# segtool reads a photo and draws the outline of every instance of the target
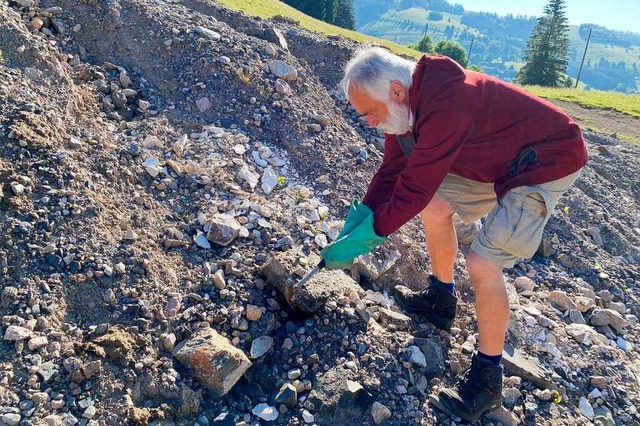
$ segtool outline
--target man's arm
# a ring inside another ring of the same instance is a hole
[[[442,90],[429,102],[430,108],[422,113],[415,127],[419,136],[412,154],[398,178],[388,201],[375,210],[375,230],[378,235],[387,236],[394,232],[424,209],[430,201],[449,171],[459,152],[472,130],[473,122],[469,100],[465,99],[465,92],[456,84]]]
[[[375,212],[380,206],[389,201],[398,177],[406,165],[408,161],[407,157],[401,149],[395,135],[385,135],[385,144],[383,161],[370,183],[362,203]]]

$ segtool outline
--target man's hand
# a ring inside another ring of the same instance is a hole
[[[362,203],[354,199],[351,204],[347,217],[345,221],[343,229],[341,230],[336,239],[337,240],[348,234],[352,231],[359,225],[360,225],[365,218],[374,213],[369,207]]]
[[[320,256],[325,260],[327,269],[345,269],[349,268],[357,256],[368,253],[388,239],[387,237],[382,237],[376,234],[374,228],[374,216],[372,212],[362,220],[353,230],[327,246],[322,250]]]

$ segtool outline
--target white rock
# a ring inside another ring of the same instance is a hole
[[[298,72],[295,68],[280,60],[274,60],[269,64],[269,68],[272,73],[278,77],[283,79],[289,82],[297,80],[298,76]]]
[[[247,182],[251,189],[255,189],[256,185],[257,185],[259,180],[259,176],[248,168],[247,165],[243,165],[240,169],[238,173],[238,178]]]
[[[236,154],[241,155],[245,153],[246,152],[246,148],[244,145],[240,144],[235,144],[237,145],[234,145],[233,149]]]
[[[31,333],[29,329],[22,327],[14,325],[10,325],[6,330],[4,336],[4,340],[15,341],[24,340],[30,337]]]
[[[294,369],[289,371],[288,371],[287,375],[290,380],[294,380],[300,377],[301,375],[301,370],[299,369]]]
[[[269,336],[261,336],[254,340],[253,340],[250,351],[250,355],[251,359],[255,359],[261,357],[269,351],[273,345],[273,339]]]
[[[266,421],[273,421],[277,419],[279,414],[276,408],[269,405],[265,403],[261,403],[253,408],[252,413],[258,417]]]
[[[29,350],[34,351],[41,348],[49,344],[47,337],[43,336],[39,336],[29,340],[28,344]]]
[[[143,166],[147,167],[152,166],[158,166],[160,165],[160,161],[155,157],[149,157],[143,162]]]
[[[212,247],[204,234],[200,232],[198,232],[198,233],[194,239],[194,242],[200,247],[205,249],[209,249]]]
[[[305,409],[303,409],[302,413],[303,419],[305,422],[306,423],[313,423],[315,420],[315,416]]]
[[[270,167],[266,167],[261,178],[262,183],[261,187],[265,194],[270,194],[273,190],[278,184],[278,177],[275,171]]]
[[[327,238],[325,234],[319,234],[314,237],[315,244],[316,243],[319,247],[323,248],[326,247],[328,243]]]
[[[425,356],[418,346],[413,345],[408,348],[411,352],[411,356],[410,361],[413,364],[423,368],[427,366]]]
[[[196,106],[200,112],[204,112],[211,108],[211,103],[207,97],[199,98],[196,102]]]
[[[594,410],[590,403],[588,401],[584,396],[582,396],[579,401],[579,408],[582,414],[588,418],[589,420],[593,420],[593,419],[595,415]]]
[[[205,28],[201,26],[197,26],[194,28],[194,32],[207,39],[215,41],[219,41],[221,37],[222,36],[218,33],[212,30]]]
[[[626,352],[630,352],[632,347],[632,345],[624,339],[622,337],[618,337],[616,341],[617,346]]]
[[[214,286],[219,289],[221,290],[225,288],[226,284],[224,272],[223,270],[219,269],[213,274],[213,278]]]

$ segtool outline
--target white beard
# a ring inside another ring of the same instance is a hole
[[[410,130],[409,121],[409,106],[399,104],[390,101],[387,104],[389,114],[388,119],[384,122],[379,123],[378,127],[383,130],[387,134],[403,134]]]

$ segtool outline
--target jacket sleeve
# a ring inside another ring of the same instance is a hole
[[[473,127],[472,103],[470,103],[462,84],[453,83],[441,86],[427,96],[420,115],[414,127],[418,136],[414,150],[406,165],[399,175],[388,201],[375,210],[375,230],[378,235],[387,236],[395,231],[422,211],[429,203],[451,167]]]
[[[375,212],[380,206],[389,201],[399,175],[406,165],[408,160],[406,156],[399,146],[397,139],[395,135],[385,135],[385,139],[384,156],[383,161],[369,185],[363,201],[365,205]]]

